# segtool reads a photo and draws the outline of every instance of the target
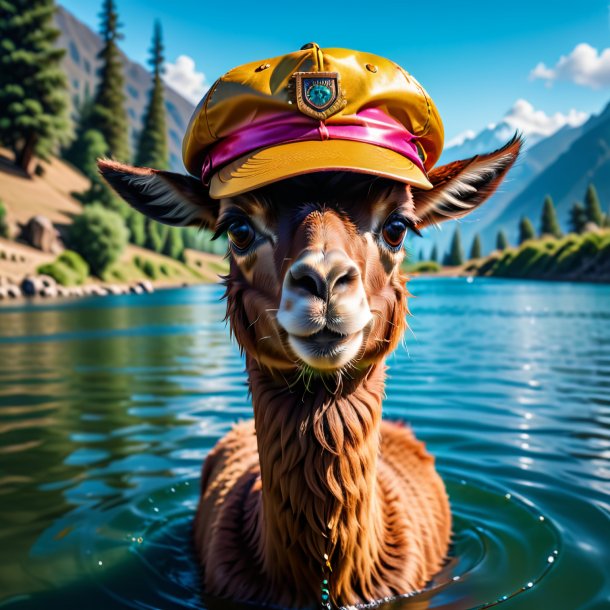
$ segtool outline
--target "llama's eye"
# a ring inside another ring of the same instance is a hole
[[[247,249],[253,242],[255,235],[254,231],[250,224],[244,221],[237,221],[232,223],[227,232],[229,238],[231,242],[237,249],[242,251]]]
[[[388,219],[382,229],[382,236],[384,241],[393,249],[399,248],[403,243],[408,226],[407,222],[403,219],[394,215]]]

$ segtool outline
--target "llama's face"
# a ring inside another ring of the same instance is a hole
[[[273,370],[308,369],[320,372],[337,372],[365,366],[384,357],[400,339],[406,324],[406,288],[399,266],[404,254],[402,244],[409,230],[467,215],[492,194],[516,159],[522,142],[516,137],[499,150],[436,168],[429,173],[432,190],[412,190],[406,185],[355,174],[312,174],[278,183],[252,193],[219,202],[210,198],[208,190],[197,178],[146,168],[137,168],[106,160],[99,161],[100,170],[113,187],[137,210],[166,224],[216,227],[219,232],[226,231],[230,239],[231,273],[226,277],[229,320],[237,340],[249,355]]]
[[[252,355],[269,367],[282,369],[300,367],[319,372],[333,372],[366,365],[385,356],[399,341],[405,326],[406,308],[405,278],[399,270],[404,254],[403,243],[416,221],[409,188],[401,185],[352,178],[344,194],[340,185],[333,185],[332,195],[325,196],[325,189],[303,189],[297,180],[282,187],[222,201],[218,223],[219,230],[226,230],[230,242],[231,271],[228,281],[229,314],[233,331],[241,345]]]

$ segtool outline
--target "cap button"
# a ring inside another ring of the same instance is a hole
[[[310,49],[319,48],[319,46],[318,44],[314,42],[311,42],[304,45],[299,49],[302,50],[306,50]]]

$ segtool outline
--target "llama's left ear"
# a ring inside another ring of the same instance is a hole
[[[219,202],[210,198],[207,190],[199,180],[190,176],[167,171],[129,166],[107,159],[98,159],[97,164],[101,174],[121,197],[133,208],[156,221],[173,226],[185,226],[214,227],[218,216]]]
[[[453,162],[433,169],[428,176],[434,188],[428,191],[412,188],[415,213],[419,220],[416,227],[420,228],[447,220],[462,217],[474,210],[493,194],[518,157],[523,141],[518,133],[503,147],[491,153]]]

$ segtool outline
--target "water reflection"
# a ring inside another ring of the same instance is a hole
[[[224,326],[220,287],[203,288],[30,306],[0,308],[0,569],[0,596],[11,608],[86,607],[193,608],[199,605],[197,569],[190,550],[189,522],[197,497],[197,480],[203,457],[234,420],[250,416],[241,359]],[[392,603],[391,608],[466,608],[507,598],[506,607],[521,610],[600,608],[610,599],[610,509],[610,288],[599,286],[452,280],[413,281],[408,352],[400,348],[391,358],[385,415],[408,420],[434,453],[450,487],[456,522],[454,558],[426,594]]]

